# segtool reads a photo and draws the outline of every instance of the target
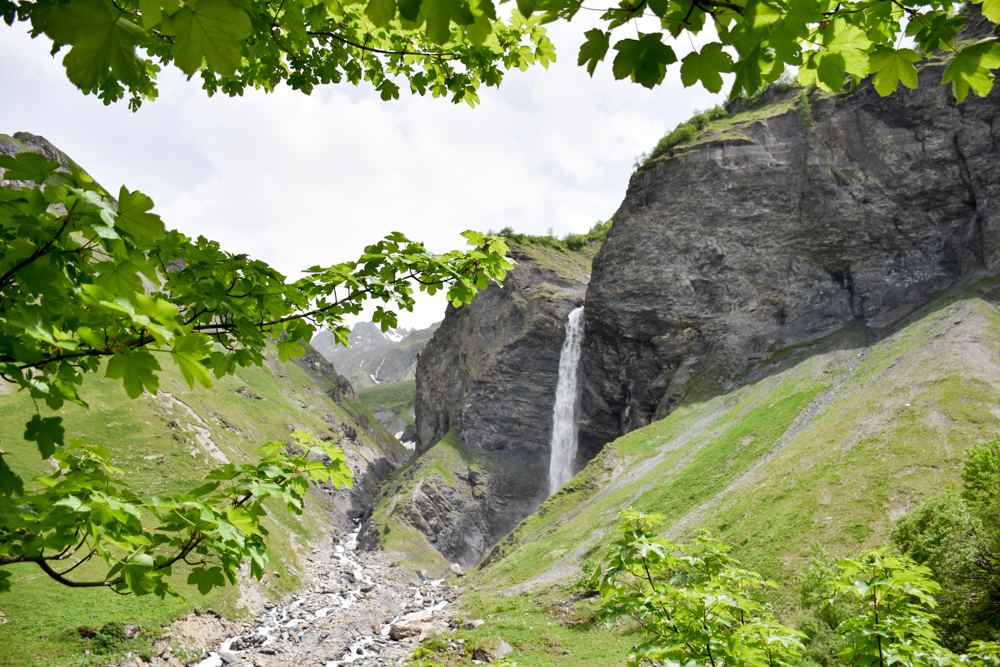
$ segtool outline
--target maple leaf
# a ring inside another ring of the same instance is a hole
[[[154,372],[161,370],[159,363],[151,353],[144,350],[130,350],[123,353],[116,353],[109,361],[106,372],[107,377],[113,379],[122,379],[127,395],[131,398],[136,398],[143,393],[144,388],[154,395],[158,390],[158,378]]]
[[[249,18],[244,10],[229,0],[200,0],[196,3],[190,3],[163,21],[163,32],[175,37],[174,54],[175,62],[180,69],[190,76],[206,64],[208,69],[219,74],[231,75],[240,64],[243,42],[251,35],[252,27]]]

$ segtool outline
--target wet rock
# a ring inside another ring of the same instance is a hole
[[[219,651],[218,655],[224,664],[232,664],[236,663],[239,659],[239,657],[236,653],[228,651]]]

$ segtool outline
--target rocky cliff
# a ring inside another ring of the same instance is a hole
[[[595,260],[586,298],[586,330],[583,357],[581,449],[589,459],[606,442],[672,412],[708,359],[722,362],[722,373],[730,377],[770,350],[822,337],[850,323],[883,330],[950,284],[997,271],[1000,258],[1000,158],[996,122],[1000,91],[956,105],[950,88],[939,84],[947,59],[940,55],[923,69],[918,90],[902,89],[884,99],[867,83],[839,96],[812,91],[808,98],[815,123],[803,127],[794,90],[788,98],[711,123],[693,143],[678,147],[633,176],[608,238]]]
[[[577,251],[536,243],[513,243],[512,254],[518,263],[501,288],[490,286],[474,303],[457,309],[449,307],[443,322],[419,357],[416,378],[417,458],[386,483],[359,541],[366,548],[381,546],[414,552],[413,545],[427,539],[447,560],[467,566],[477,563],[490,547],[540,504],[546,495],[553,404],[566,319],[570,311],[582,303],[596,242]],[[405,544],[398,544],[394,535],[409,534]]]

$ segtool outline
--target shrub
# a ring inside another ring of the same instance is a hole
[[[689,119],[676,127],[659,141],[652,151],[644,153],[637,158],[635,166],[637,170],[647,165],[668,152],[672,148],[692,140],[713,121],[727,117],[729,114],[723,106],[719,105],[702,112],[697,112]]]
[[[800,123],[803,127],[807,127],[815,123],[807,89],[803,88],[798,95],[798,107],[800,114]]]

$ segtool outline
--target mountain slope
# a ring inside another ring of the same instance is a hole
[[[128,400],[120,386],[95,377],[88,378],[82,390],[90,405],[89,411],[69,404],[62,410],[69,436],[108,447],[116,466],[125,470],[132,487],[139,495],[198,487],[207,471],[227,461],[243,463],[256,459],[258,447],[268,441],[286,438],[297,427],[339,443],[356,478],[353,489],[315,488],[305,516],[290,515],[279,503],[268,503],[269,516],[264,523],[271,533],[269,577],[263,585],[248,581],[201,596],[195,587],[184,584],[184,573],[176,578],[185,601],[121,597],[100,589],[69,589],[50,580],[32,566],[9,567],[14,585],[10,593],[0,597],[0,608],[8,622],[0,626],[0,665],[7,667],[76,663],[86,647],[72,628],[99,626],[111,620],[140,624],[155,638],[158,626],[186,613],[192,606],[212,608],[236,620],[258,612],[263,602],[295,589],[310,543],[328,533],[346,532],[369,504],[379,482],[409,455],[361,405],[343,396],[339,405],[297,363],[281,363],[272,349],[264,368],[249,367],[216,381],[214,388],[190,390],[175,367],[165,363],[158,395]],[[13,468],[27,479],[52,471],[39,457],[34,443],[22,440],[23,425],[34,409],[28,396],[7,393],[0,396],[0,444]]]
[[[881,98],[869,82],[838,95],[792,89],[770,104],[750,110],[735,104],[727,117],[709,123],[690,143],[678,146],[634,174],[607,239],[593,262],[593,277],[587,290],[581,409],[581,444],[606,442],[668,414],[686,392],[686,386],[710,357],[735,373],[770,349],[815,340],[853,322],[876,328],[888,327],[951,284],[995,273],[1000,267],[1000,144],[997,134],[1000,88],[956,106],[950,86],[939,85],[950,56],[940,52],[919,71],[920,86]],[[978,6],[970,5],[973,18],[958,40],[987,38],[996,25],[980,21]],[[808,105],[814,122],[803,125],[800,105]]]
[[[752,365],[736,388],[727,388],[723,375],[709,371],[693,380],[694,391],[670,416],[610,443],[588,467],[492,550],[482,567],[484,577],[526,590],[574,577],[583,563],[600,555],[619,510],[629,506],[668,516],[665,533],[676,539],[688,538],[704,527],[733,546],[746,564],[788,585],[808,559],[814,541],[839,557],[888,542],[893,521],[959,478],[963,453],[968,446],[994,437],[1000,424],[1000,279],[984,279],[974,285],[950,288],[876,341],[862,327],[850,326],[814,343],[775,350],[769,357]],[[781,597],[787,611],[793,601],[786,588]]]
[[[382,332],[379,325],[369,322],[360,322],[355,324],[348,338],[351,347],[338,346],[331,332],[321,331],[313,338],[312,345],[347,377],[356,390],[414,380],[418,354],[430,340],[440,323],[421,330],[398,329]]]
[[[94,663],[85,657],[84,632],[111,621],[137,623],[146,630],[139,643],[158,639],[159,627],[193,609],[209,605],[237,619],[259,612],[266,601],[295,589],[312,541],[353,528],[354,522],[371,503],[377,485],[410,455],[356,399],[352,386],[308,344],[305,356],[283,364],[272,346],[262,367],[239,368],[235,375],[216,380],[214,388],[190,390],[178,369],[164,358],[158,395],[144,394],[130,401],[119,383],[103,380],[104,369],[87,375],[80,393],[90,404],[89,410],[69,403],[61,410],[67,437],[105,446],[137,495],[144,497],[164,491],[177,492],[202,486],[206,472],[227,462],[248,463],[259,459],[258,448],[269,441],[284,440],[298,428],[341,446],[354,477],[353,488],[313,487],[304,516],[291,515],[281,503],[266,501],[269,555],[268,578],[258,584],[244,571],[238,586],[215,590],[205,597],[186,581],[187,566],[174,565],[175,577],[170,581],[187,600],[118,596],[107,590],[70,588],[55,583],[30,563],[1,568],[11,574],[11,592],[0,596],[0,665],[14,667],[33,665]],[[24,424],[38,409],[24,392],[11,393],[11,385],[0,381],[0,440],[5,462],[26,480],[52,473],[51,462],[40,459],[36,443],[24,441]],[[0,134],[0,153],[15,154],[30,148],[66,165],[68,159],[44,138],[20,132],[12,137]],[[102,578],[107,571],[103,562],[84,562],[76,572]],[[178,650],[191,645],[180,633],[172,640]],[[8,188],[31,184],[2,181]]]

